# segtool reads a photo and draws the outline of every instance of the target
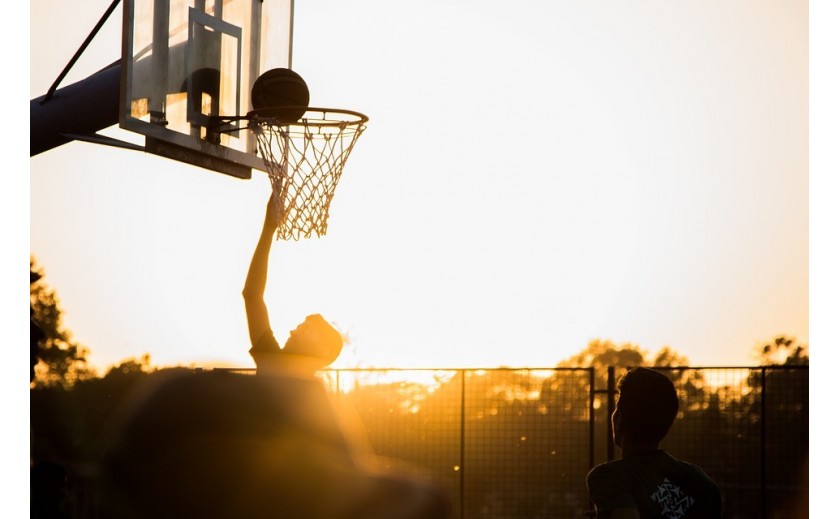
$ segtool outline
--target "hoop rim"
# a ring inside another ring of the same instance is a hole
[[[282,122],[276,117],[269,115],[261,115],[267,112],[282,109],[301,108],[292,106],[276,106],[272,107],[267,107],[250,111],[244,118],[250,121],[260,118],[265,121],[278,126],[289,126],[305,124],[309,126],[320,127],[338,127],[352,125],[365,125],[369,120],[368,116],[360,112],[352,110],[346,109],[315,107],[306,107],[301,117],[294,121],[288,122],[284,121]],[[310,113],[319,113],[323,116],[320,118],[315,118],[305,117]],[[328,114],[337,114],[344,119],[327,118]]]
[[[368,116],[360,112],[346,109],[313,107],[305,107],[303,114],[304,116],[308,113],[322,113],[322,119],[310,119],[303,116],[292,122],[282,121],[276,117],[268,116],[260,116],[260,113],[273,110],[294,108],[298,110],[302,107],[293,106],[275,106],[252,110],[245,115],[227,116],[209,116],[208,120],[206,140],[218,144],[221,134],[231,133],[246,130],[248,127],[240,127],[234,124],[240,121],[252,122],[259,117],[265,122],[275,127],[306,127],[319,129],[324,128],[339,128],[341,132],[346,128],[355,128],[362,132],[369,121]],[[338,114],[345,119],[327,119],[327,114]]]

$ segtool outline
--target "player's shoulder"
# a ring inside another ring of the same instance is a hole
[[[683,460],[675,459],[675,462],[681,467],[683,475],[688,475],[688,480],[694,488],[702,488],[711,495],[715,495],[719,496],[720,492],[719,488],[716,482],[701,466],[691,462]]]
[[[611,470],[611,468],[620,460],[613,460],[611,461],[604,462],[594,466],[589,472],[589,474],[602,472]]]
[[[682,467],[685,471],[690,472],[695,474],[699,477],[712,481],[711,477],[709,476],[701,466],[691,462],[685,460],[674,458],[674,461]]]
[[[588,473],[586,479],[588,483],[606,478],[612,477],[615,473],[617,465],[621,460],[614,460],[599,464],[592,468]]]

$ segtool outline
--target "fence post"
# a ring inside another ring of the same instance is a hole
[[[760,422],[760,442],[761,446],[760,453],[760,481],[761,503],[761,517],[766,519],[766,501],[767,497],[766,492],[766,400],[765,396],[766,390],[766,367],[761,367],[761,396],[760,405],[761,409]]]
[[[607,432],[607,460],[611,461],[615,459],[615,446],[613,440],[613,433],[612,416],[615,406],[614,396],[616,391],[615,382],[615,367],[613,366],[608,367],[607,388],[607,416],[606,420]]]
[[[459,504],[459,518],[464,519],[465,497],[465,476],[464,478],[465,464],[465,370],[461,369],[461,393],[460,442],[460,452],[459,491],[460,495]]]
[[[589,374],[590,393],[589,412],[589,467],[594,469],[595,459],[594,447],[595,443],[595,396],[596,392],[595,383],[595,369],[591,367],[588,368]]]

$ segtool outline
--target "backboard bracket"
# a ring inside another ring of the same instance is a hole
[[[146,151],[142,146],[117,139],[110,137],[97,134],[78,134],[62,133],[61,136],[70,140],[86,142],[114,147],[136,151]]]
[[[211,157],[206,154],[184,147],[173,144],[166,141],[147,136],[145,151],[167,158],[191,164],[199,167],[242,179],[252,179],[252,168],[218,157]]]

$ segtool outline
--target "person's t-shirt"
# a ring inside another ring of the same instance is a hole
[[[637,509],[642,519],[713,519],[721,517],[721,495],[715,482],[698,466],[676,459],[662,450],[652,450],[633,454],[618,460],[602,464],[591,470],[586,479],[590,497],[596,508],[599,518],[605,518],[615,509],[627,507]]]

